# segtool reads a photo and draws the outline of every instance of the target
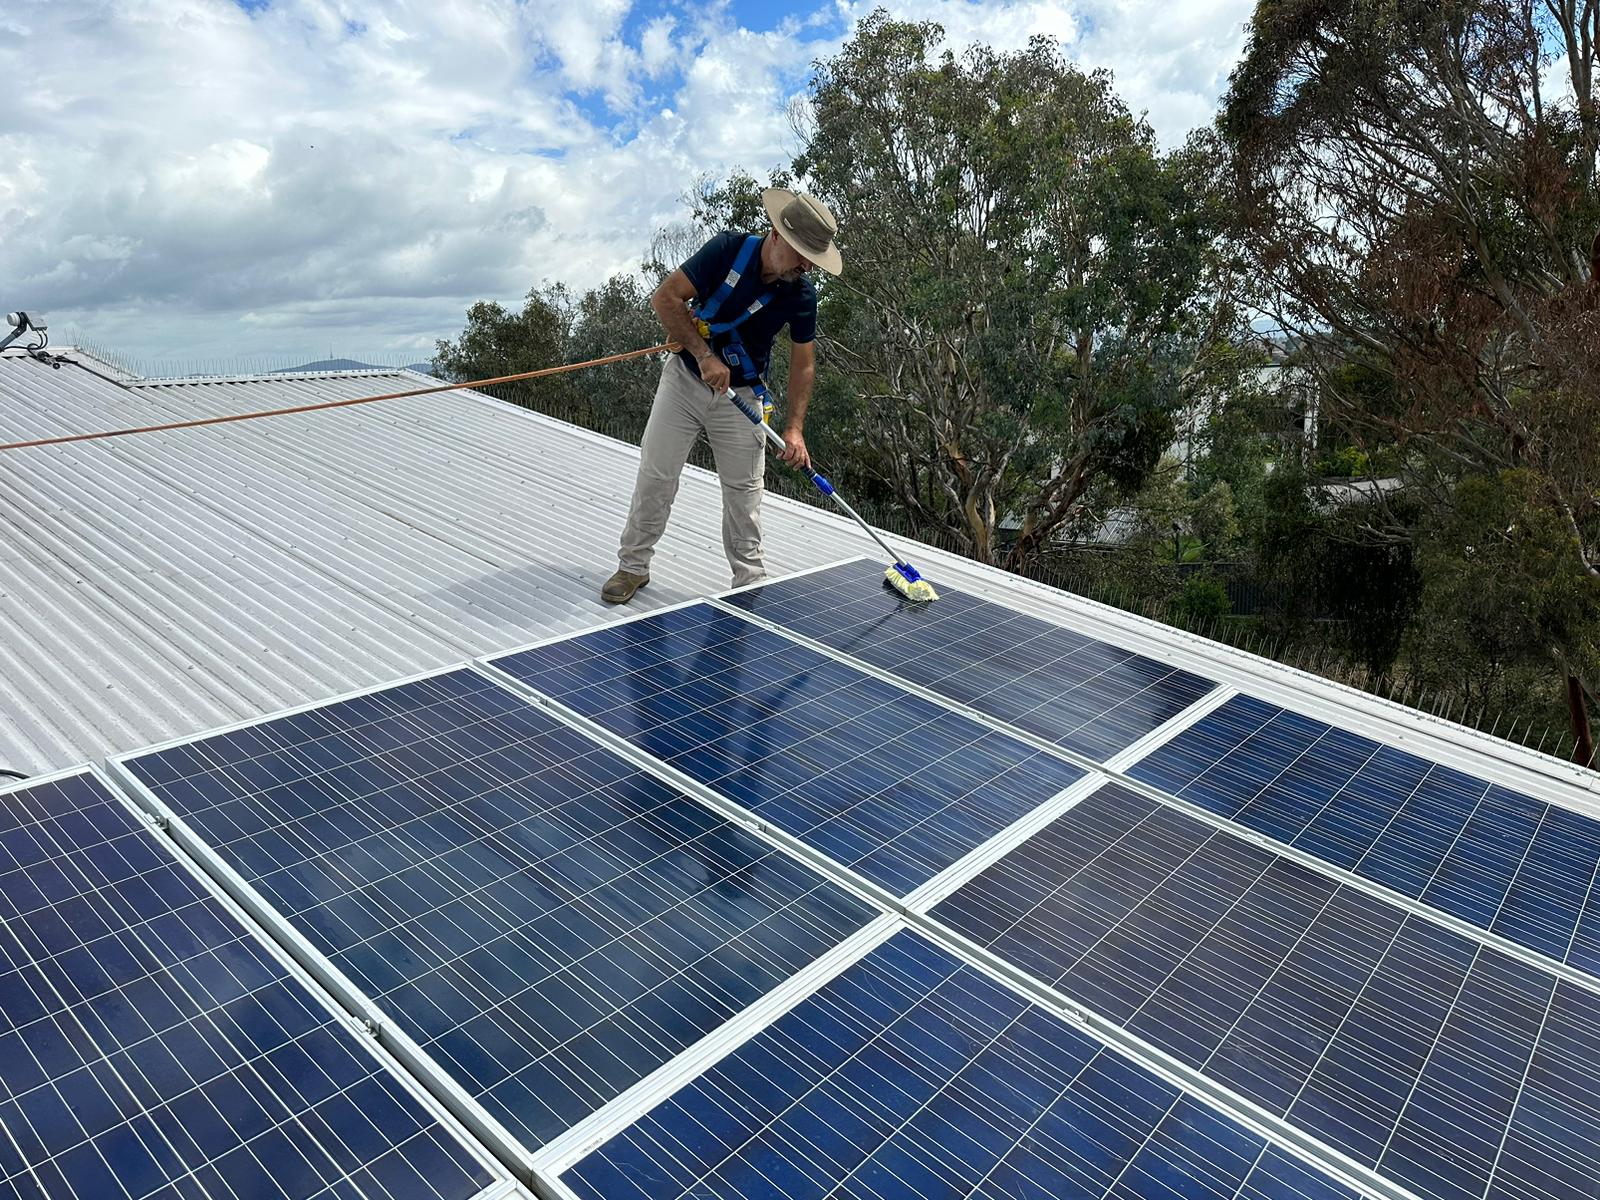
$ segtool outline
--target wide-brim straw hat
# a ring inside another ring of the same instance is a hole
[[[763,204],[777,232],[796,250],[816,266],[830,274],[837,275],[842,272],[842,256],[834,241],[838,227],[836,219],[825,204],[814,197],[785,188],[767,188],[762,193]]]

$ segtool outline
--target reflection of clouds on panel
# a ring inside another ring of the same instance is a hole
[[[235,353],[339,345],[351,352],[422,348],[458,331],[466,305],[483,297],[514,304],[531,286],[561,280],[581,289],[640,263],[657,229],[684,216],[682,198],[697,178],[743,167],[763,175],[797,150],[788,111],[817,58],[833,53],[871,4],[793,0],[785,11],[721,2],[684,8],[658,0],[598,0],[579,6],[525,5],[503,0],[453,0],[359,15],[308,0],[230,6],[191,0],[146,7],[87,0],[0,13],[0,76],[16,81],[0,126],[0,301],[44,312],[61,327],[140,355]],[[1035,33],[1054,34],[1084,66],[1111,65],[1133,108],[1145,109],[1168,145],[1208,114],[1237,51],[1247,0],[1178,0],[1162,4],[1100,0],[904,0],[896,17],[941,20],[954,47],[978,40],[1013,49]],[[337,313],[338,326],[318,322],[324,305]]]

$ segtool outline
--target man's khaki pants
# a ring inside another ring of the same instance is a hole
[[[765,578],[761,543],[760,510],[764,476],[764,436],[731,401],[713,392],[674,354],[664,366],[641,444],[641,461],[629,514],[621,539],[618,567],[634,575],[647,575],[654,547],[665,530],[684,466],[696,436],[704,429],[711,446],[722,490],[724,547],[736,588]],[[740,388],[741,395],[754,404],[750,391]]]

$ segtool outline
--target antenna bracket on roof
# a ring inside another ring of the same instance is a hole
[[[24,334],[33,333],[37,339],[33,344],[23,348],[31,357],[56,369],[60,368],[61,360],[44,352],[49,343],[47,331],[47,326],[32,319],[26,311],[18,311],[5,313],[5,322],[13,327],[13,331],[0,340],[0,350],[4,350]]]

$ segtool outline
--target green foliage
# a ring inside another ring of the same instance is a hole
[[[1333,640],[1376,678],[1385,674],[1395,661],[1417,609],[1420,579],[1409,540],[1374,531],[1387,515],[1370,504],[1355,504],[1336,510],[1319,495],[1313,479],[1292,459],[1280,464],[1264,483],[1261,519],[1253,532],[1259,576],[1277,585],[1284,602],[1271,621],[1279,635],[1293,640],[1305,635],[1308,623],[1318,616],[1337,622]]]
[[[1299,338],[1299,355],[1319,380],[1323,431],[1332,445],[1354,448],[1319,467],[1400,477],[1417,512],[1372,511],[1365,526],[1370,543],[1412,542],[1422,606],[1405,650],[1409,666],[1460,700],[1506,699],[1540,672],[1576,671],[1595,687],[1592,614],[1600,550],[1600,307],[1591,248],[1600,215],[1600,47],[1592,5],[1467,0],[1260,0],[1219,121],[1235,192],[1233,238],[1263,307]]]
[[[1173,560],[1175,541],[1189,525],[1193,507],[1188,486],[1183,479],[1181,465],[1170,456],[1162,458],[1144,481],[1143,486],[1127,499],[1125,506],[1132,526],[1126,542],[1141,547],[1151,556]],[[1120,489],[1111,489],[1101,503],[1109,503],[1120,495]]]
[[[1363,478],[1371,475],[1370,465],[1367,455],[1357,447],[1347,446],[1319,459],[1315,465],[1316,474],[1331,478]]]
[[[1326,519],[1315,505],[1308,477],[1295,459],[1287,459],[1263,480],[1260,519],[1252,534],[1257,565],[1264,578],[1282,584],[1286,600],[1279,620],[1291,631],[1309,619],[1316,599],[1316,586],[1326,533]]]
[[[529,291],[521,310],[512,312],[496,302],[481,301],[468,308],[466,326],[455,341],[439,340],[433,366],[442,377],[457,381],[516,374],[560,364],[587,360],[659,343],[664,336],[649,306],[649,294],[637,278],[619,275],[576,298],[560,284]],[[525,406],[572,421],[637,437],[644,426],[660,365],[651,359],[637,359],[573,373],[497,386],[496,394]]]
[[[1191,628],[1202,628],[1227,615],[1232,610],[1226,586],[1215,577],[1208,575],[1195,575],[1186,580],[1173,606],[1174,617],[1181,624]]]
[[[1219,479],[1206,488],[1184,481],[1181,464],[1168,455],[1151,471],[1142,488],[1130,498],[1122,499],[1114,489],[1097,498],[1101,504],[1115,507],[1127,526],[1126,544],[1136,552],[1167,561],[1191,562],[1227,558],[1237,551],[1240,531],[1230,486]]]
[[[1570,672],[1588,680],[1600,677],[1600,578],[1587,570],[1571,532],[1550,508],[1536,476],[1525,470],[1464,478],[1455,489],[1453,504],[1430,520],[1421,548],[1424,581],[1421,617],[1414,632],[1413,645],[1417,658],[1442,683],[1473,696],[1489,695],[1517,667],[1563,676]]]
[[[761,199],[762,192],[768,187],[794,187],[793,178],[787,170],[780,168],[772,172],[767,183],[763,184],[743,169],[737,169],[721,184],[709,177],[701,177],[689,198],[694,224],[707,235],[723,230],[735,230],[754,233],[764,231],[772,225]]]
[[[1241,529],[1231,486],[1227,481],[1219,479],[1194,497],[1189,519],[1190,526],[1211,559],[1225,559],[1231,557],[1236,550],[1241,534]]]
[[[1276,398],[1259,387],[1246,384],[1226,391],[1215,399],[1196,438],[1195,485],[1203,491],[1225,483],[1241,535],[1248,536],[1260,523],[1268,465],[1275,443],[1269,433],[1274,417]],[[1247,360],[1242,364],[1241,372],[1255,364]],[[1231,547],[1218,553],[1232,553]]]
[[[1008,515],[1022,522],[1006,561],[1016,566],[1042,550],[1100,480],[1136,491],[1172,439],[1173,415],[1206,373],[1218,309],[1205,295],[1212,226],[1208,158],[1199,153],[1159,154],[1149,126],[1133,117],[1113,92],[1108,74],[1080,72],[1045,38],[1011,54],[976,46],[959,55],[945,48],[939,26],[891,21],[881,10],[863,22],[850,42],[817,68],[812,90],[815,125],[795,168],[839,216],[846,272],[825,288],[821,324],[826,354],[863,396],[853,441],[867,450],[858,467],[876,474],[916,528],[954,532],[979,559],[998,557],[997,526]]]

